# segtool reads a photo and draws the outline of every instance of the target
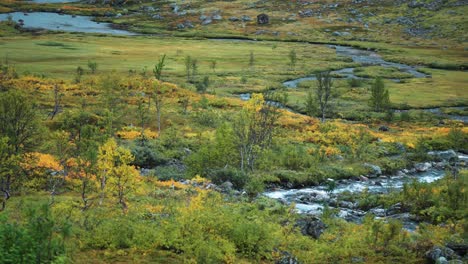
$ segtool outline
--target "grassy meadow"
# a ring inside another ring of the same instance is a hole
[[[468,126],[447,115],[467,116],[468,112],[468,52],[466,46],[466,5],[449,8],[456,1],[445,1],[439,10],[395,4],[391,1],[341,1],[321,0],[305,4],[301,1],[146,1],[38,4],[17,0],[0,1],[0,13],[40,11],[96,16],[95,21],[115,23],[116,27],[150,35],[121,36],[29,30],[23,29],[12,22],[0,22],[0,264],[27,263],[228,263],[446,263],[427,254],[442,247],[445,260],[467,262],[468,255],[458,252],[448,255],[448,248],[468,246],[468,179],[466,155],[468,151]],[[428,77],[418,78],[396,68],[358,64],[348,57],[339,56],[327,43],[376,51],[384,60],[414,66]],[[320,83],[314,80],[301,82],[297,88],[285,88],[282,82],[342,68],[354,68],[354,74],[364,79],[332,79],[330,90],[320,93]],[[424,38],[405,34],[404,16],[410,16],[432,33]],[[201,26],[200,15],[220,14],[223,18]],[[319,207],[317,216],[299,213],[297,206]],[[260,11],[270,15],[269,25],[258,25],[255,19]],[[287,191],[282,199],[268,198],[266,191]],[[434,179],[439,172],[443,178],[430,182],[419,182],[420,178]],[[397,187],[384,187],[391,180],[402,183]],[[251,93],[250,100],[240,100],[241,93]],[[430,113],[426,108],[440,108],[441,114]],[[315,11],[313,15],[298,15],[308,9]],[[342,186],[350,188],[342,192],[334,192]],[[320,113],[323,99],[327,108]],[[247,15],[252,21],[238,20]]]

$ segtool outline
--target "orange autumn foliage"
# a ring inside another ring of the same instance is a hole
[[[63,169],[63,168],[59,163],[58,161],[53,155],[36,152],[32,152],[34,153],[29,153],[25,158],[21,164],[24,169],[48,169],[56,171],[59,171]]]

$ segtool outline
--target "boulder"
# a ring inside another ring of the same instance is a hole
[[[370,180],[366,177],[362,175],[360,175],[359,178],[360,181],[367,181]]]
[[[349,32],[342,32],[336,31],[331,34],[334,36],[338,36],[342,37],[351,36],[351,33]]]
[[[368,211],[378,217],[385,217],[386,215],[386,210],[382,208],[373,208]]]
[[[367,163],[366,163],[362,166],[367,167],[371,169],[371,175],[373,176],[377,176],[382,174],[381,168],[379,166]]]
[[[451,249],[447,247],[434,246],[433,248],[425,253],[425,257],[430,261],[433,263],[440,263],[438,262],[441,257],[445,258],[447,260],[453,260],[460,259],[460,256],[459,256]]]
[[[446,246],[451,249],[457,254],[460,256],[464,256],[467,254],[468,250],[468,244],[462,243],[449,242]]]
[[[162,20],[163,18],[160,14],[156,14],[152,16],[153,19],[158,20]]]
[[[403,208],[402,204],[401,203],[397,203],[389,207],[386,213],[388,215],[393,215],[400,214],[404,211]]]
[[[439,257],[439,259],[437,259],[436,264],[447,264],[449,263],[447,259],[444,257]]]
[[[227,181],[223,183],[220,186],[221,190],[225,192],[229,192],[233,190],[233,184],[229,181]]]
[[[301,11],[298,12],[299,16],[302,17],[312,17],[314,14],[312,10],[308,9],[307,10]]]
[[[141,6],[143,7],[139,8],[145,12],[151,13],[149,12],[155,12],[155,8],[151,6]]]
[[[416,171],[421,172],[425,172],[431,168],[432,167],[431,163],[427,162],[423,163],[419,163],[415,164],[415,167]]]
[[[206,18],[208,19],[203,20],[201,24],[204,25],[208,25],[212,23],[212,19],[210,18]]]
[[[235,16],[231,17],[230,16],[229,21],[234,22],[240,21],[241,20],[237,17],[233,17]]]
[[[278,260],[275,261],[275,264],[299,264],[299,262],[295,256],[294,257],[291,253],[284,251],[280,251],[279,254]]]
[[[220,14],[216,14],[212,16],[213,21],[214,20],[218,20],[216,21],[222,20],[222,16]]]
[[[322,233],[323,233],[326,228],[326,226],[319,218],[315,217],[305,217],[303,218],[298,220],[296,224],[296,225],[300,227],[302,234],[305,235],[310,236],[316,239],[318,239]]]
[[[437,158],[439,158],[443,160],[449,160],[458,158],[458,157],[457,153],[453,150],[448,150],[446,151],[432,151],[428,152],[428,155],[433,156]]]
[[[241,17],[241,19],[243,22],[247,22],[252,21],[252,18],[250,16],[244,15]]]
[[[380,126],[379,129],[379,131],[386,132],[390,130],[387,126]]]
[[[261,25],[269,24],[269,16],[265,14],[259,14],[257,17],[257,23]]]

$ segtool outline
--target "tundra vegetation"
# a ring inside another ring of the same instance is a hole
[[[138,35],[97,34],[29,29],[11,17],[0,22],[0,257],[0,263],[408,263],[467,261],[468,214],[467,169],[468,135],[466,29],[468,6],[462,1],[372,1],[228,1],[83,1],[68,3],[40,3],[12,0],[0,2],[0,12],[57,12],[76,16],[91,15],[99,22],[105,22]],[[265,191],[317,187],[329,198],[319,215],[301,214],[295,204],[316,198],[306,194],[294,203],[267,197]],[[396,176],[406,179],[400,190],[336,192],[340,186],[357,182],[379,184]],[[370,64],[339,53],[341,47],[352,47],[352,56],[366,52],[386,63]],[[445,176],[433,182],[421,182],[419,174],[445,171]],[[345,218],[342,203],[363,213],[358,220]],[[261,13],[269,15],[268,24],[257,24],[256,17]],[[285,83],[304,77],[295,87],[285,87]]]

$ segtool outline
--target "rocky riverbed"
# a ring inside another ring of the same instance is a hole
[[[315,216],[320,216],[326,207],[338,209],[338,217],[354,222],[360,222],[367,213],[371,213],[380,218],[392,218],[401,220],[407,230],[415,230],[419,219],[409,213],[402,210],[401,205],[396,204],[389,208],[372,208],[366,211],[359,208],[359,205],[355,202],[344,199],[345,193],[349,194],[366,192],[376,194],[386,193],[402,190],[405,183],[410,183],[416,181],[429,183],[442,179],[445,175],[445,170],[449,165],[464,166],[468,163],[468,155],[450,151],[430,152],[429,154],[443,160],[439,162],[427,162],[415,164],[414,168],[401,170],[395,175],[380,175],[378,172],[371,175],[362,176],[357,179],[341,180],[336,182],[330,179],[327,184],[299,189],[280,189],[267,191],[263,194],[270,198],[278,200],[285,204],[290,204],[294,203],[297,210],[300,214],[305,214]]]

